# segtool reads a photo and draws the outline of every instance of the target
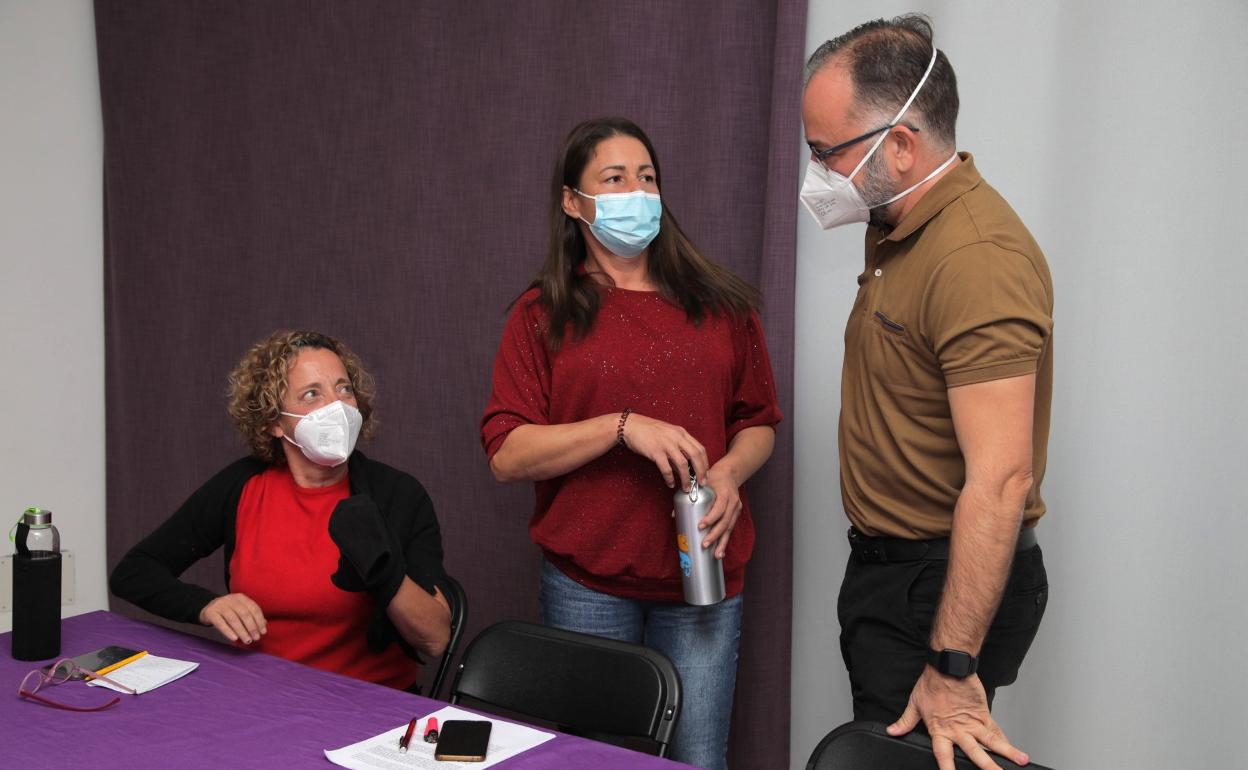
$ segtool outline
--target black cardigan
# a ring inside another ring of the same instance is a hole
[[[243,488],[250,479],[270,466],[253,456],[232,463],[193,493],[181,507],[157,529],[130,549],[110,575],[110,589],[114,594],[154,614],[177,622],[198,623],[201,610],[219,595],[207,589],[178,579],[192,564],[224,546],[225,585],[229,586],[229,566],[234,547],[237,510]],[[348,459],[350,493],[371,496],[398,541],[403,544],[408,576],[431,595],[444,578],[440,530],[430,498],[421,484],[413,476],[366,457],[357,450]],[[369,647],[378,652],[395,640],[413,657],[418,657],[401,638],[382,607],[375,607],[367,632]]]

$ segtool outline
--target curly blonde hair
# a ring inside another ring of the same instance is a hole
[[[373,378],[363,367],[359,359],[345,344],[330,336],[311,331],[279,331],[250,347],[229,376],[229,414],[254,456],[270,464],[282,464],[286,460],[277,438],[271,435],[270,428],[277,422],[288,385],[287,375],[299,352],[305,348],[329,350],[338,356],[346,369],[363,421],[360,434],[361,439],[371,438],[378,424],[374,417],[376,390]]]

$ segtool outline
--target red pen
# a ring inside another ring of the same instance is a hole
[[[412,718],[403,737],[399,740],[399,749],[400,753],[407,753],[410,741],[418,720],[417,718]]]

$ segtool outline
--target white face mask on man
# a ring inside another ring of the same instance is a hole
[[[890,204],[904,197],[948,167],[957,157],[957,152],[916,184],[882,202],[868,205],[861,192],[852,182],[886,138],[890,129],[898,124],[926,82],[936,61],[937,51],[933,46],[932,58],[919,83],[899,111],[881,132],[869,150],[847,177],[826,168],[821,161],[813,157],[809,160],[801,192],[800,199],[816,222],[825,230],[847,224],[870,221],[870,209]]]
[[[362,426],[362,415],[357,408],[343,401],[336,401],[303,415],[284,412],[279,414],[299,419],[294,428],[294,440],[283,430],[283,437],[301,450],[305,457],[317,464],[328,467],[336,467],[346,461],[353,450]]]

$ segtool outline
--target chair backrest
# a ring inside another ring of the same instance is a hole
[[[923,733],[912,732],[900,738],[894,738],[887,734],[885,725],[875,722],[857,721],[842,725],[829,733],[813,751],[805,770],[875,770],[882,767],[891,770],[932,770],[936,765],[929,737]],[[959,750],[955,748],[955,767],[959,770],[977,770],[976,765]],[[1013,770],[1024,767],[989,752],[989,756],[1004,770]],[[1051,770],[1033,762],[1026,766],[1027,770]]]
[[[674,665],[662,654],[642,646],[519,621],[504,621],[486,628],[468,645],[451,689],[450,703],[459,703],[464,696],[478,703],[548,722],[566,730],[612,743],[633,746],[639,737],[653,742],[660,757],[665,755],[680,713],[681,683]]]
[[[468,603],[464,587],[454,578],[447,573],[441,587],[450,608],[450,636],[446,649],[442,655],[428,694],[429,698],[439,698],[441,689],[460,641],[467,616]]]

